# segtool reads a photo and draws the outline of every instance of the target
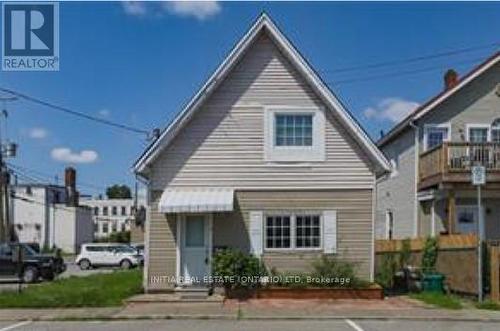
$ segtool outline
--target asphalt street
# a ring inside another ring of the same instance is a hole
[[[430,330],[449,331],[496,331],[500,329],[500,325],[496,323],[484,322],[442,322],[391,320],[384,321],[376,320],[340,320],[319,321],[305,320],[271,321],[255,320],[251,321],[211,320],[158,320],[116,321],[54,322],[0,322],[0,331],[62,331],[66,330],[79,331],[134,331],[138,330],[151,331],[177,330],[204,331],[224,331],[228,330],[255,331],[269,330],[284,331],[301,331],[305,330],[326,331],[383,331],[425,331]]]

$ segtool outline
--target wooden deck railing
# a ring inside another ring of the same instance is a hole
[[[500,143],[478,143],[456,142],[446,142],[441,145],[427,151],[420,155],[419,170],[420,181],[433,176],[453,172],[470,172],[472,166],[479,165],[485,166],[489,171],[500,171]]]

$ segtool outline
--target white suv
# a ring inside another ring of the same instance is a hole
[[[143,257],[136,252],[138,251],[126,244],[102,243],[94,243],[90,244],[84,244],[81,246],[81,250],[75,261],[83,271],[92,267],[107,266],[118,266],[124,269],[128,269],[143,264]]]

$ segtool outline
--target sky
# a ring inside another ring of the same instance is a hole
[[[262,11],[266,11],[280,28],[324,79],[375,141],[382,130],[386,131],[407,113],[443,89],[443,72],[452,67],[462,75],[500,48],[500,3],[409,3],[261,2],[243,3],[207,1],[202,3],[138,3],[124,2],[60,3],[60,70],[56,72],[0,72],[0,86],[11,89],[94,116],[147,130],[164,127],[195,93]],[[133,133],[59,113],[42,106],[20,100],[8,104],[9,121],[2,120],[2,136],[19,144],[18,156],[9,162],[25,169],[25,173],[38,180],[48,181],[56,175],[62,178],[65,165],[76,166],[81,192],[89,194],[103,193],[106,186],[116,183],[133,184],[132,164],[148,143],[144,135]],[[474,49],[453,55],[409,62],[405,59],[470,48]],[[403,63],[371,68],[371,64],[394,61]]]

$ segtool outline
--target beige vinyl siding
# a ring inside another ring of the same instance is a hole
[[[325,134],[326,161],[322,162],[313,162],[301,165],[283,166],[269,164],[264,161],[264,118],[265,106],[271,105],[290,106],[325,107],[322,103],[274,44],[266,35],[262,35],[243,57],[226,79],[152,165],[150,176],[153,189],[162,189],[166,187],[209,186],[228,186],[238,188],[365,188],[373,187],[374,177],[367,156],[334,117],[331,112],[327,110]]]
[[[149,224],[149,230],[146,234],[149,245],[147,264],[148,276],[146,282],[149,291],[174,289],[174,284],[161,277],[176,277],[176,216],[172,214],[165,214],[158,212],[158,204],[162,191],[157,191],[152,193],[152,202],[148,220]]]
[[[372,190],[326,190],[324,191],[240,191],[236,192],[234,212],[224,213],[214,213],[213,230],[213,248],[235,248],[249,253],[250,247],[248,230],[249,226],[249,212],[253,210],[273,211],[312,211],[337,210],[337,241],[338,245],[337,254],[340,258],[354,263],[359,276],[369,280],[372,254],[371,240],[372,236]],[[150,280],[156,276],[165,277],[172,277],[176,275],[176,220],[174,215],[165,215],[157,212],[157,206],[161,191],[156,191],[153,195],[153,207],[151,213],[149,237],[149,254],[148,271],[149,291],[172,289],[173,285],[163,282],[157,283]],[[281,253],[264,251],[263,260],[268,268],[283,271],[305,271],[310,270],[312,262],[320,256],[321,252],[290,251]]]
[[[312,211],[337,210],[337,228],[338,256],[345,260],[355,263],[361,277],[368,279],[370,274],[372,227],[372,190],[326,190],[324,191],[242,191],[236,192],[237,209],[234,213],[215,215],[214,220],[214,246],[223,246],[234,247],[249,251],[248,229],[249,225],[249,212],[253,210],[261,210],[270,212],[283,211]],[[297,271],[305,271],[311,268],[311,263],[320,256],[321,252],[290,251],[281,253],[271,252],[264,250],[263,259],[267,266],[278,270]],[[244,221],[244,226],[240,223]]]

